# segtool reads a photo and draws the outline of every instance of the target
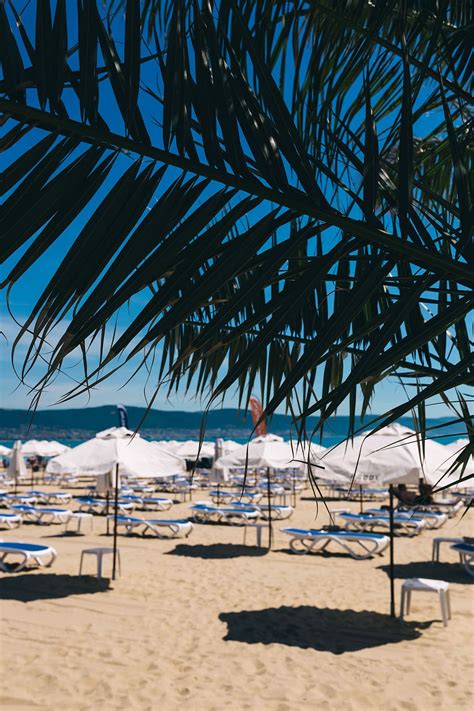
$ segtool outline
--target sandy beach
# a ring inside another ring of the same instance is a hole
[[[468,577],[447,545],[442,551],[442,564],[430,564],[432,537],[474,535],[472,513],[449,520],[441,530],[427,531],[413,539],[396,538],[396,592],[398,609],[401,579],[414,576],[438,578],[450,582],[453,618],[444,629],[436,595],[414,594],[411,613],[404,624],[389,617],[388,554],[360,562],[341,554],[297,556],[289,553],[288,538],[278,530],[285,524],[315,527],[315,504],[306,491],[290,521],[275,525],[275,548],[270,552],[244,544],[242,527],[196,524],[189,539],[173,540],[120,536],[122,575],[116,582],[78,575],[80,552],[85,547],[112,544],[105,536],[105,519],[95,516],[93,533],[63,536],[63,526],[23,525],[18,531],[1,531],[3,540],[40,541],[55,547],[59,555],[52,568],[9,575],[0,572],[1,614],[1,708],[80,711],[106,709],[217,711],[222,708],[261,711],[394,709],[472,709],[473,613],[473,579]],[[161,518],[188,517],[189,503],[177,504]],[[328,523],[327,513],[320,508],[316,525]],[[95,562],[88,558],[84,572],[93,573]],[[247,543],[254,544],[255,532],[249,529]]]

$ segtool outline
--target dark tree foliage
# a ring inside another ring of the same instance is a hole
[[[426,400],[444,399],[461,428],[474,441],[468,402],[473,373],[469,320],[473,304],[472,188],[469,181],[472,150],[472,4],[463,0],[137,0],[118,1],[0,0],[0,114],[2,255],[12,265],[2,284],[10,290],[81,215],[81,226],[17,337],[30,340],[20,377],[24,379],[40,361],[45,372],[33,390],[37,398],[73,351],[83,350],[84,378],[64,398],[72,397],[98,383],[131,359],[150,370],[150,388],[187,386],[216,404],[228,390],[236,388],[245,407],[252,390],[260,389],[268,414],[283,405],[294,414],[296,429],[303,435],[306,416],[317,414],[321,428],[343,401],[349,400],[353,432],[357,415],[366,414],[376,385],[386,377],[396,378],[406,389],[406,402],[387,411],[375,424],[381,427],[410,412],[424,435]],[[113,333],[114,315],[137,294],[148,293],[147,301],[122,333]],[[100,358],[91,364],[87,351],[94,339],[100,343]],[[49,337],[58,324],[67,323],[51,347]],[[459,458],[467,463],[468,449]]]

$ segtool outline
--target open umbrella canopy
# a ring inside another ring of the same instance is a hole
[[[227,468],[247,467],[253,469],[265,468],[282,469],[300,469],[306,466],[300,462],[305,458],[304,453],[305,449],[296,443],[286,442],[280,437],[273,435],[256,437],[247,444],[241,445],[229,454],[220,458],[215,465]],[[321,449],[317,445],[312,445],[312,452]]]
[[[206,441],[200,442],[196,440],[188,440],[186,441],[179,441],[174,444],[170,442],[168,448],[170,451],[187,460],[194,460],[198,457],[201,458],[214,458],[215,446],[214,442]]]
[[[450,453],[459,454],[461,450],[465,448],[469,444],[469,440],[466,438],[462,438],[452,442],[445,445],[445,447]]]
[[[346,441],[327,451],[316,463],[323,465],[325,469],[318,469],[316,475],[321,478],[344,484],[353,483],[359,485],[385,485],[391,483],[417,484],[420,478],[424,478],[431,485],[435,485],[449,466],[448,455],[444,446],[426,438],[424,444],[413,430],[395,423],[372,433],[366,432],[350,441]]]
[[[113,428],[100,433],[94,438],[49,461],[47,471],[54,474],[73,473],[101,474],[112,471],[118,464],[120,475],[139,478],[174,476],[185,471],[185,464],[183,460],[167,452],[130,431],[125,428]]]
[[[10,457],[12,450],[9,448],[3,445],[0,445],[0,456]]]
[[[11,449],[9,468],[8,466],[7,473],[8,475],[16,480],[23,478],[27,476],[27,471],[25,463],[23,456],[21,441],[17,440],[14,444],[12,451]]]
[[[22,453],[24,457],[54,457],[69,451],[71,448],[56,441],[40,440],[33,440],[26,441],[22,446]]]

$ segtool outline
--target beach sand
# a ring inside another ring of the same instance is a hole
[[[427,531],[414,539],[395,539],[397,610],[399,603],[401,579],[413,576],[439,578],[450,582],[453,618],[444,629],[436,595],[414,593],[411,613],[404,624],[389,617],[388,553],[360,562],[341,554],[297,556],[289,553],[288,538],[278,530],[285,525],[312,527],[329,522],[321,506],[315,522],[315,504],[306,491],[290,521],[277,524],[273,552],[243,545],[242,527],[198,524],[188,539],[170,541],[120,536],[122,576],[110,585],[91,576],[78,577],[80,551],[85,547],[111,545],[111,539],[105,537],[105,519],[95,516],[93,534],[62,536],[63,526],[23,525],[18,531],[1,531],[3,540],[40,541],[55,547],[59,555],[52,568],[10,575],[0,573],[1,618],[1,711],[29,709],[80,711],[127,709],[168,711],[255,710],[259,711],[397,709],[472,709],[473,615],[473,580],[463,571],[449,545],[442,549],[442,564],[430,565],[432,537],[474,535],[473,513],[452,519],[439,531]],[[165,518],[188,517],[188,502],[158,516]],[[94,558],[87,558],[84,573],[94,572]],[[247,543],[254,543],[255,531],[249,529]],[[193,499],[208,498],[200,492]]]

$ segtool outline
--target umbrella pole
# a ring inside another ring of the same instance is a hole
[[[113,541],[113,559],[112,576],[112,580],[116,580],[116,572],[117,550],[117,528],[118,506],[118,487],[119,469],[119,465],[116,463],[115,476],[114,506],[114,518]]]
[[[296,507],[296,475],[294,469],[292,474],[293,484],[293,507]]]
[[[361,484],[359,487],[360,505],[360,512],[362,515],[363,511],[363,489]]]
[[[110,502],[109,495],[109,491],[107,488],[106,497],[106,535],[108,536],[110,535],[109,526],[109,500]]]
[[[270,467],[267,470],[267,500],[268,510],[269,532],[269,551],[272,546],[272,518],[270,498]]]
[[[390,613],[391,617],[395,617],[395,602],[394,579],[394,505],[393,485],[390,485],[389,490],[389,514],[390,528],[389,532],[390,542],[390,562],[389,566],[390,588]]]

